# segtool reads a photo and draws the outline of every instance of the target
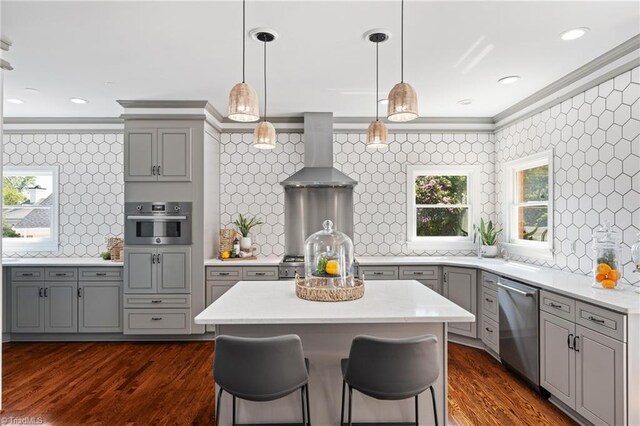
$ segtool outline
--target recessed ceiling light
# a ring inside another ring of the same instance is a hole
[[[40,90],[35,88],[28,87],[24,89],[26,92],[34,94],[40,93]]]
[[[104,82],[104,85],[107,86],[111,86],[115,84],[115,82],[111,81],[108,81]]]
[[[518,76],[514,76],[507,76],[499,79],[498,82],[505,85],[512,84],[516,82],[522,77]]]
[[[457,102],[457,104],[462,105],[471,105],[469,104],[473,103],[473,99],[462,99]]]
[[[382,105],[387,105],[389,101],[385,98],[386,99],[380,99],[379,98],[378,103]]]
[[[85,104],[89,102],[86,100],[85,99],[72,97],[72,98],[68,99],[73,103],[78,104]]]
[[[24,101],[20,99],[14,98],[11,98],[7,99],[7,102],[14,104],[24,104]]]
[[[568,30],[562,33],[560,36],[562,40],[568,41],[577,39],[583,36],[588,32],[590,31],[590,29],[586,27],[578,27],[580,28],[576,28]]]

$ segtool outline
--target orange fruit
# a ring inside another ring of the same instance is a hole
[[[325,270],[327,274],[332,275],[337,275],[339,272],[339,265],[337,261],[335,260],[329,260],[327,263],[326,268]]]
[[[620,278],[620,274],[617,270],[613,269],[607,274],[607,278],[612,281],[617,282]]]
[[[608,274],[612,269],[608,264],[604,263],[600,263],[597,268],[597,273],[600,274]]]
[[[606,279],[607,279],[607,275],[598,273],[599,274],[596,274],[595,278],[597,282],[601,282]]]
[[[601,282],[602,287],[606,289],[611,289],[615,288],[616,283],[612,280],[606,279]]]

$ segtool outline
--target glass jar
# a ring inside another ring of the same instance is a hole
[[[327,279],[315,282],[320,282],[329,287],[333,286],[338,287],[353,286],[353,263],[354,259],[353,250],[353,243],[350,237],[341,232],[334,230],[332,220],[324,220],[322,230],[313,234],[305,241],[305,276],[307,284],[315,281],[308,279],[313,277],[320,278],[325,278]]]
[[[639,273],[640,273],[640,233],[638,233],[637,238],[637,242],[634,243],[631,248],[631,252],[634,268],[634,272]]]
[[[618,285],[621,278],[621,266],[620,262],[621,254],[621,241],[620,234],[611,228],[609,223],[605,221],[604,225],[594,232],[593,236],[594,264],[593,272],[594,276],[594,282],[593,286],[598,288],[615,289]]]

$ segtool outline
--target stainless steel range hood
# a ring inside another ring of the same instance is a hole
[[[331,113],[304,113],[304,167],[293,175],[281,182],[285,190],[285,255],[304,255],[304,242],[309,235],[322,229],[322,222],[327,219],[332,220],[336,229],[353,238],[353,188],[358,182],[333,167],[333,118]]]

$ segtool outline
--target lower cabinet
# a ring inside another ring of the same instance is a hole
[[[78,331],[77,300],[77,282],[54,282],[50,283],[36,282],[15,282],[12,287],[11,296],[12,324],[11,331],[17,333],[72,333]]]
[[[473,269],[453,267],[443,267],[443,296],[468,311],[477,316],[477,271]],[[467,323],[450,323],[448,326],[448,332],[474,338],[477,338],[477,329],[476,325],[477,321]]]
[[[239,281],[225,280],[218,281],[206,281],[206,306],[210,305],[235,285]],[[215,332],[215,326],[213,325],[206,325],[206,332]]]
[[[79,332],[95,333],[98,332],[102,333],[109,332],[119,333],[122,332],[122,282],[99,282],[80,282],[78,289],[78,316],[79,320],[78,327]]]
[[[11,332],[18,333],[42,333],[45,329],[44,296],[44,282],[13,282],[11,290]]]
[[[74,282],[45,283],[44,293],[45,305],[45,333],[73,333],[78,331],[78,299],[77,294],[78,284]]]
[[[192,321],[191,308],[191,295],[185,294],[157,294],[153,295],[147,294],[124,294],[123,334],[128,335],[175,334],[190,334]]]

